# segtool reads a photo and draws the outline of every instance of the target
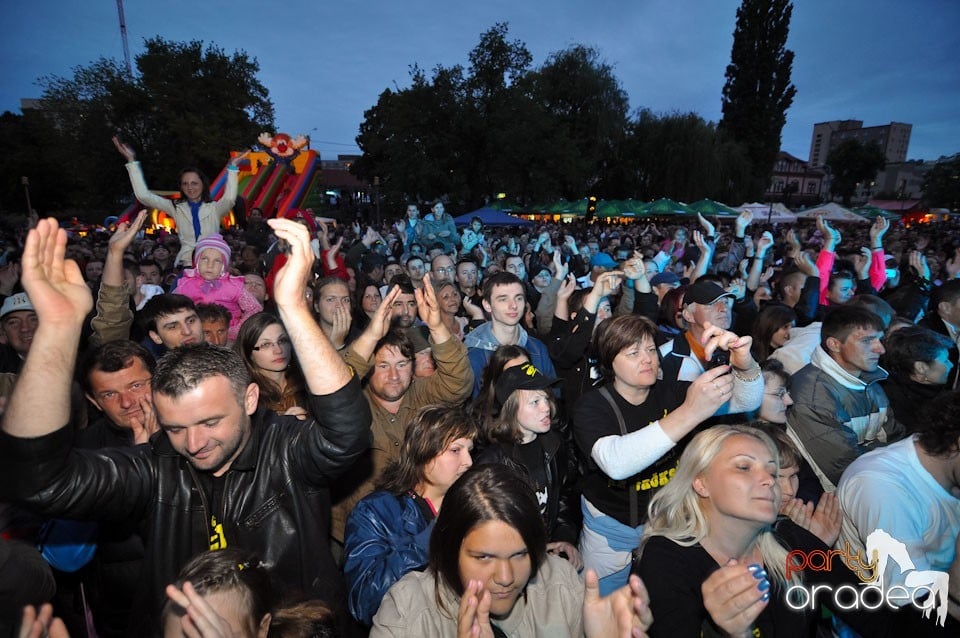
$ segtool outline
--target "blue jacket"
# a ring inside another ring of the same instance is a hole
[[[348,586],[348,604],[351,616],[369,626],[387,590],[408,572],[423,570],[427,564],[429,538],[434,525],[434,520],[427,520],[421,508],[410,495],[399,496],[385,491],[376,491],[359,501],[351,513],[346,524],[344,554],[344,571]]]
[[[474,381],[473,398],[477,397],[480,391],[484,369],[493,353],[501,345],[492,332],[491,322],[485,322],[466,335],[464,342],[468,349],[468,356],[474,375]],[[530,354],[533,365],[541,372],[549,377],[557,377],[555,369],[547,348],[544,343],[529,335],[524,328],[520,326],[520,337],[517,344],[527,350]]]

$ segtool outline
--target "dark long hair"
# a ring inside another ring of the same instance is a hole
[[[515,529],[524,541],[531,561],[530,579],[534,578],[546,555],[547,534],[532,487],[524,476],[501,463],[474,467],[459,478],[447,492],[430,539],[428,565],[435,574],[438,605],[441,581],[459,596],[464,593],[460,575],[459,558],[462,542],[475,527],[490,521],[499,521]]]
[[[201,202],[205,203],[213,201],[210,192],[210,179],[200,169],[193,167],[186,167],[179,172],[178,179],[178,189],[183,177],[187,173],[196,173],[201,180],[203,187],[200,199]],[[180,195],[183,202],[188,202],[187,196],[180,187]]]
[[[471,412],[478,423],[485,423],[498,415],[497,404],[495,396],[495,389],[496,383],[503,372],[505,364],[510,360],[521,357],[526,357],[528,361],[532,361],[530,354],[526,349],[518,345],[501,345],[495,350],[484,368],[479,392],[471,407]]]
[[[795,323],[797,318],[796,312],[789,306],[773,303],[764,307],[758,315],[755,321],[752,333],[753,341],[751,348],[751,352],[755,360],[762,363],[771,355],[774,349],[770,344],[773,335],[784,326]]]
[[[271,325],[284,326],[277,316],[267,312],[260,312],[250,317],[241,326],[233,349],[240,355],[253,380],[260,387],[260,404],[280,412],[296,405],[303,405],[306,383],[295,353],[292,349],[290,362],[285,372],[286,388],[282,390],[279,385],[265,375],[253,361],[252,353],[265,329]]]

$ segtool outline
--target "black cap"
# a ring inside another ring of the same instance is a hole
[[[498,404],[502,405],[507,400],[514,390],[545,390],[559,383],[560,379],[553,378],[543,374],[534,366],[530,363],[526,363],[519,366],[514,366],[504,370],[495,386],[495,394]]]
[[[697,281],[688,287],[684,295],[683,300],[683,304],[697,303],[703,305],[712,305],[724,297],[735,298],[735,295],[722,289],[719,285],[711,281]]]

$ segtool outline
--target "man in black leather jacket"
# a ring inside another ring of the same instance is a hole
[[[226,547],[241,547],[257,552],[279,582],[339,609],[343,587],[328,548],[330,506],[328,484],[369,446],[370,411],[354,375],[313,320],[304,293],[313,258],[306,229],[293,221],[270,220],[275,232],[292,246],[289,260],[276,276],[274,294],[280,315],[307,379],[312,418],[305,421],[257,408],[259,388],[251,382],[238,355],[215,346],[197,345],[180,349],[161,362],[153,379],[153,402],[161,429],[145,447],[85,450],[73,448],[69,416],[71,375],[83,321],[93,303],[75,263],[64,261],[65,234],[52,219],[43,221],[28,235],[23,280],[40,318],[35,340],[7,410],[0,435],[0,484],[3,498],[13,498],[51,516],[104,521],[139,521],[145,534],[146,558],[135,615],[142,624],[136,636],[157,628],[156,617],[164,602],[164,586],[174,581],[180,568],[196,553]]]

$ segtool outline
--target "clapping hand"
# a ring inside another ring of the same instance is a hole
[[[274,298],[278,306],[306,306],[306,285],[311,274],[314,258],[308,229],[301,224],[289,219],[275,218],[266,221],[278,238],[284,240],[289,247],[288,259],[277,272],[274,281]]]
[[[751,627],[770,600],[770,583],[761,565],[749,565],[739,564],[734,558],[715,571],[700,585],[704,606],[714,623],[730,636],[752,636]]]

